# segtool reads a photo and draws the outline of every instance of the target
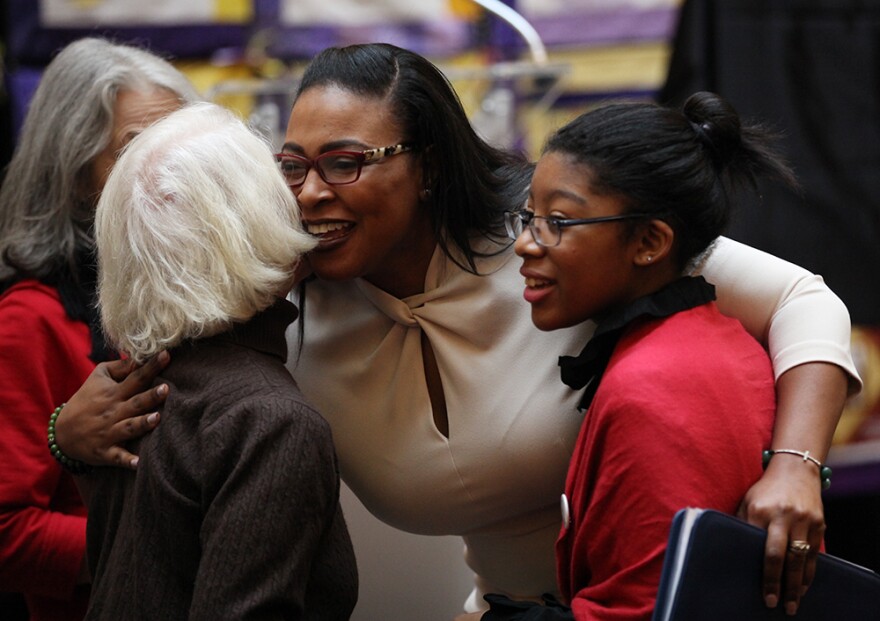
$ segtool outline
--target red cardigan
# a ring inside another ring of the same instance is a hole
[[[720,314],[713,302],[660,319],[636,322],[627,329],[617,345],[583,423],[567,477],[565,492],[570,503],[571,521],[557,540],[558,578],[564,598],[572,607],[576,620],[649,620],[654,606],[670,524],[675,511],[688,505],[734,513],[749,487],[762,475],[762,450],[769,446],[775,414],[774,380],[767,354],[739,323]]]
[[[0,591],[25,593],[32,621],[82,619],[86,609],[88,588],[74,586],[85,551],[86,513],[71,475],[63,471],[48,452],[46,434],[49,414],[78,389],[95,366],[89,357],[92,347],[88,326],[67,316],[56,290],[33,280],[18,282],[0,297],[0,465]]]

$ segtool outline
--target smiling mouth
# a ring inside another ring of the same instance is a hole
[[[550,281],[529,277],[525,277],[525,285],[530,288],[541,288],[551,285]]]
[[[341,238],[347,235],[354,227],[354,223],[342,222],[322,222],[320,223],[306,223],[306,229],[308,233],[319,238],[322,244],[326,242],[330,242]]]

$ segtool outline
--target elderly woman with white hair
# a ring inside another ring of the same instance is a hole
[[[299,259],[316,242],[302,231],[296,202],[277,169],[269,146],[230,112],[210,104],[198,104],[172,114],[133,140],[112,172],[98,206],[95,225],[99,264],[99,299],[102,322],[109,341],[138,363],[169,349],[172,361],[159,380],[171,387],[160,428],[139,442],[139,470],[97,469],[82,477],[89,505],[88,547],[94,582],[88,619],[349,619],[357,596],[357,574],[353,552],[339,503],[339,479],[330,429],[322,417],[307,403],[286,369],[285,329],[297,316],[297,308],[285,298]]]

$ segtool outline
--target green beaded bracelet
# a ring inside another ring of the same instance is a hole
[[[74,474],[84,474],[89,472],[92,468],[92,466],[84,462],[71,458],[64,454],[58,446],[55,440],[55,427],[58,416],[66,403],[57,407],[50,416],[47,434],[48,446],[50,452],[58,463],[66,470]]]
[[[766,469],[773,455],[778,453],[795,455],[801,457],[804,462],[809,461],[815,464],[819,469],[821,484],[823,490],[829,488],[831,484],[832,469],[824,465],[817,459],[809,455],[809,451],[799,451],[788,449],[779,449],[775,450],[767,450],[763,451],[763,468]]]

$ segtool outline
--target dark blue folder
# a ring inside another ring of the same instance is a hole
[[[692,621],[697,620],[728,621],[761,620],[818,621],[838,620],[853,621],[880,621],[880,574],[828,554],[818,555],[816,575],[809,590],[802,598],[796,617],[785,616],[783,603],[773,610],[764,605],[762,594],[763,561],[766,531],[726,514],[711,510],[689,508],[679,511],[673,519],[653,621]]]

